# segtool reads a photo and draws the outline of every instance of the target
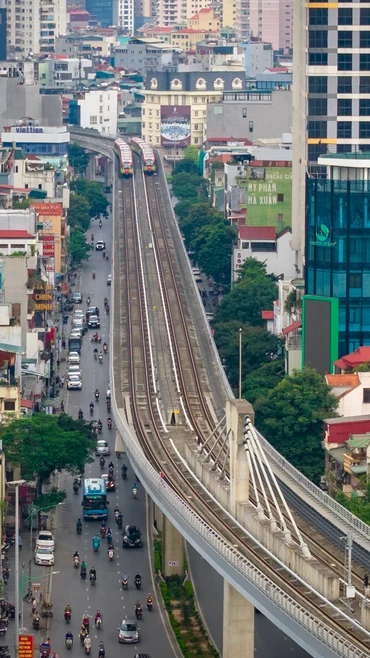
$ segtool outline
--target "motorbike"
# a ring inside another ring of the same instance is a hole
[[[78,415],[78,420],[83,420],[83,412],[79,412]]]
[[[103,346],[103,350],[105,354],[108,352],[108,348],[107,344],[104,344]]]
[[[122,478],[123,480],[127,480],[127,472],[126,470],[122,470],[121,472]]]
[[[93,548],[94,552],[98,552],[100,545],[100,540],[96,539],[95,539],[93,541]]]
[[[101,469],[102,467],[103,469],[105,465],[105,461],[104,457],[101,456],[99,461]]]
[[[127,590],[128,588],[128,580],[127,576],[121,576],[121,579],[122,589]]]
[[[108,399],[106,404],[107,406],[107,412],[110,412],[111,410],[111,401],[109,400]]]
[[[117,525],[119,529],[122,529],[123,523],[123,519],[122,515],[119,515],[116,520]]]
[[[113,538],[111,534],[109,535],[107,535],[108,548],[114,547],[113,546]]]
[[[153,603],[152,599],[148,599],[147,602],[147,607],[148,611],[150,611],[151,612],[153,607]]]
[[[102,623],[102,619],[103,618],[99,617],[96,620],[95,625],[97,629],[101,629]]]
[[[102,422],[98,423],[98,433],[101,434],[102,432],[102,423],[100,423]]]
[[[82,533],[82,525],[76,525],[76,530],[78,535],[81,535]]]
[[[90,655],[91,653],[91,640],[90,642],[86,642],[85,640],[84,645],[84,650],[86,655]]]
[[[80,558],[78,556],[74,556],[74,568],[79,568],[80,562]]]
[[[107,422],[108,428],[110,431],[112,428],[112,421],[110,418]]]
[[[135,486],[132,490],[132,495],[134,499],[137,499],[137,489]]]
[[[113,561],[114,559],[114,551],[113,549],[109,549],[108,551],[108,555],[109,561]]]
[[[99,401],[99,393],[97,390],[95,393],[95,400],[98,401]]]
[[[38,616],[33,618],[32,625],[35,630],[39,630],[40,626],[40,616],[39,618]]]
[[[101,354],[99,354],[98,359],[99,359],[99,363],[102,364],[103,360],[103,355]]]
[[[68,625],[70,623],[71,619],[71,612],[67,610],[64,614],[64,618]]]
[[[100,336],[97,337],[93,335],[91,338],[91,343],[101,343],[101,339],[102,340]]]
[[[94,359],[97,360],[98,356],[98,354],[95,350],[94,352]]]
[[[134,582],[137,590],[141,590],[142,582],[141,578],[135,578]]]
[[[109,468],[108,474],[111,476],[113,476],[114,472],[114,469],[111,465]]]
[[[92,574],[90,576],[90,583],[93,587],[96,583],[96,576]]]
[[[106,527],[101,527],[100,530],[100,534],[102,538],[105,538],[106,534]]]
[[[109,316],[109,311],[110,311],[108,303],[105,308],[107,316],[108,314]]]
[[[94,413],[94,407],[92,406],[90,406],[90,415],[91,417]]]
[[[99,220],[99,228],[102,228],[102,220]]]
[[[86,578],[86,569],[81,569],[80,572],[80,576],[84,581]]]
[[[79,490],[79,486],[78,483],[74,483],[73,486],[73,491],[76,495],[77,494]]]
[[[143,615],[143,613],[142,608],[135,608],[135,615],[138,620],[141,620]]]
[[[68,637],[70,638],[66,638],[65,643],[65,647],[66,645],[67,650],[71,650],[72,648],[73,642],[72,638]]]

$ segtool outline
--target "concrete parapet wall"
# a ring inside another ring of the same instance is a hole
[[[191,469],[202,482],[207,489],[217,500],[221,505],[227,509],[229,508],[230,492],[228,482],[224,480],[220,480],[218,471],[215,472],[211,471],[212,464],[208,462],[204,462],[204,455],[200,456],[197,453],[197,448],[194,443],[194,449],[185,443],[184,445],[185,453],[185,458],[191,468]]]

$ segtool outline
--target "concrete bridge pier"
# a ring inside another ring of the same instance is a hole
[[[86,172],[86,177],[90,180],[95,180],[96,176],[96,155],[92,153],[92,154],[89,155],[89,161]]]
[[[246,599],[231,585],[226,581],[224,581],[223,627],[223,645],[222,658],[254,658],[254,606]]]
[[[162,572],[165,578],[172,575],[183,575],[184,571],[184,541],[181,534],[172,524],[164,514],[163,517],[163,531]]]
[[[226,581],[224,581],[223,628],[223,658],[234,658],[238,656],[245,658],[252,658],[254,654],[254,606]],[[228,400],[226,404],[226,415],[227,431],[231,430],[230,435],[230,512],[237,518],[237,504],[248,501],[249,495],[249,468],[243,444],[244,437],[243,432],[245,415],[249,415],[254,425],[254,411],[252,405],[245,400]]]
[[[105,165],[105,186],[107,186],[112,185],[114,172],[112,160],[106,158]]]

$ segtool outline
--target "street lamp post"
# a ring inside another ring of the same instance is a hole
[[[243,331],[241,327],[239,330],[239,398],[241,401],[242,397],[242,335]]]
[[[20,610],[19,599],[19,487],[23,485],[26,481],[25,480],[9,481],[7,484],[15,486],[15,657],[17,658],[19,646],[19,614]]]

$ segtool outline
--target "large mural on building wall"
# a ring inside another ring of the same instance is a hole
[[[178,146],[183,147],[189,145],[191,140],[191,106],[161,106],[161,146]]]
[[[239,179],[238,184],[240,188],[245,190],[241,202],[241,207],[246,207],[247,213],[247,225],[276,226],[278,232],[286,227],[291,227],[292,201],[292,171],[291,167],[263,166],[254,166],[252,165],[246,168],[246,179]]]

